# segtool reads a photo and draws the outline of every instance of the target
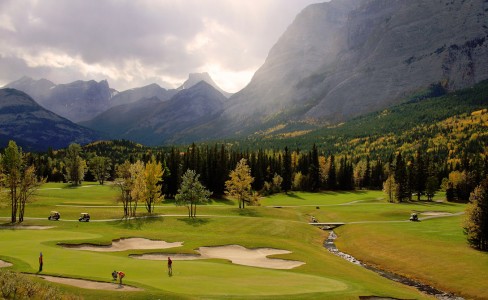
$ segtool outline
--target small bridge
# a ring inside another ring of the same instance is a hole
[[[320,228],[324,230],[330,230],[345,224],[346,223],[340,222],[310,222],[309,225],[312,225]]]

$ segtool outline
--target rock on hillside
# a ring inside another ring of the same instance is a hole
[[[13,89],[8,88],[4,89],[0,89],[0,143],[2,147],[6,145],[9,140],[14,140],[27,151],[45,151],[50,147],[55,149],[60,148],[64,148],[73,142],[84,144],[100,139],[100,135],[90,129],[80,126],[45,109],[36,103],[30,96],[23,92]]]
[[[440,83],[449,90],[468,87],[488,77],[488,2],[483,0],[462,1],[458,0],[441,0],[435,1],[413,0],[333,0],[329,2],[310,5],[301,12],[270,51],[264,64],[255,74],[249,85],[228,100],[221,120],[216,123],[228,122],[228,127],[217,126],[212,131],[217,136],[234,134],[243,128],[255,128],[257,124],[285,122],[291,120],[310,120],[332,123],[342,121],[352,117],[384,108],[402,101],[411,94],[426,89],[430,84]]]

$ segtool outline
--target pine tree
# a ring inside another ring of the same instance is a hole
[[[395,171],[394,175],[397,186],[395,197],[398,202],[402,202],[409,199],[408,181],[406,167],[405,162],[402,157],[401,153],[399,152],[396,158],[396,162]]]
[[[285,193],[291,190],[292,182],[292,170],[291,159],[291,155],[288,149],[288,147],[285,147],[284,151],[283,166],[283,181],[282,186]]]
[[[486,177],[470,196],[470,201],[466,208],[466,214],[464,224],[464,231],[467,236],[467,239],[470,245],[482,251],[488,251],[488,177]]]

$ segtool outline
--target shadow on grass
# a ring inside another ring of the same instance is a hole
[[[178,218],[177,220],[185,223],[194,227],[197,227],[208,224],[211,221],[208,219],[190,218]]]
[[[115,225],[125,229],[129,229],[140,230],[144,225],[148,224],[152,224],[158,222],[164,222],[164,218],[157,216],[155,216],[149,215],[144,217],[133,219],[127,219],[123,218],[117,221],[115,221]]]
[[[452,207],[457,205],[458,204],[463,204],[461,203],[442,202],[430,201],[425,200],[421,200],[419,201],[410,201],[399,203],[402,204],[414,204],[423,206],[438,207]]]
[[[246,209],[248,208],[240,209],[237,208],[233,210],[239,215],[241,216],[252,217],[261,217],[262,215],[257,211],[253,209]]]
[[[286,193],[287,196],[291,198],[300,199],[304,200],[306,199],[302,197],[297,195],[298,194],[292,193]]]
[[[229,199],[220,198],[218,199],[211,199],[209,203],[212,204],[216,204],[231,205],[235,205],[235,202]]]

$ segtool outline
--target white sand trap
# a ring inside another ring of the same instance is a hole
[[[291,269],[302,265],[305,263],[303,262],[272,258],[268,258],[269,255],[284,254],[288,254],[292,252],[278,249],[266,248],[248,249],[239,245],[227,245],[229,246],[209,247],[201,247],[197,250],[203,257],[210,258],[216,258],[227,259],[231,261],[235,264],[268,268],[277,269]]]
[[[452,213],[447,212],[431,211],[427,211],[425,212],[421,212],[420,214],[424,216],[445,216],[452,215]]]
[[[119,286],[119,284],[114,282],[115,283],[109,283],[86,280],[70,278],[58,277],[41,275],[40,277],[48,281],[58,283],[64,284],[86,289],[108,290],[115,291],[143,291],[143,289],[135,287],[125,285]]]
[[[0,228],[1,229],[22,230],[22,229],[27,230],[44,230],[54,228],[54,226],[43,226],[25,225],[12,225],[14,226],[6,225],[1,225]]]
[[[12,264],[8,262],[1,260],[0,261],[0,268],[8,267],[12,266]]]
[[[84,250],[100,252],[111,252],[131,250],[138,249],[163,249],[176,247],[180,247],[184,244],[181,242],[175,242],[169,243],[169,242],[153,240],[142,238],[128,238],[124,239],[114,240],[111,245],[107,246],[103,245],[89,245],[85,244],[79,245],[63,245],[64,247],[71,248],[77,250]]]
[[[227,259],[235,264],[258,267],[276,269],[292,269],[305,264],[304,262],[272,258],[268,258],[269,255],[284,254],[292,253],[290,251],[277,249],[268,248],[248,249],[239,245],[226,245],[228,246],[206,247],[201,247],[196,250],[200,253],[200,255],[178,254],[154,254],[134,255],[130,256],[137,259],[158,260],[165,260],[169,256],[175,260],[183,260],[206,259],[212,258],[223,259]]]

